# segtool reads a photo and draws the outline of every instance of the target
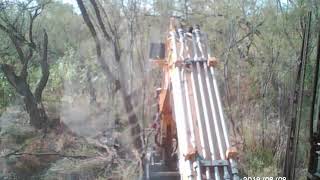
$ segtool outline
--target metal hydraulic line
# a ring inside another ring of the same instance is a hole
[[[215,102],[217,103],[217,107],[220,121],[223,133],[224,143],[225,141],[226,147],[227,149],[228,147],[229,149],[230,145],[228,137],[228,133],[225,122],[222,106],[219,93],[218,87],[215,76],[214,71],[212,67],[210,67],[210,72],[213,85],[214,93],[214,99],[216,99]]]
[[[186,113],[188,121],[189,129],[191,133],[190,134],[190,139],[191,145],[194,151],[195,149],[196,151],[195,133],[193,125],[193,121],[192,114],[190,99],[188,87],[187,75],[185,71],[183,71],[183,80],[185,96],[185,104],[187,109]]]
[[[208,89],[209,95],[209,99],[212,112],[212,115],[214,123],[215,131],[217,135],[219,151],[221,159],[226,159],[225,154],[227,146],[226,144],[228,143],[228,137],[226,141],[226,139],[224,136],[223,140],[220,133],[222,125],[221,114],[219,113],[221,109],[218,108],[218,101],[220,101],[220,99],[216,99],[217,95],[214,90],[214,85],[212,84],[213,80],[211,70],[212,67],[204,65],[204,68],[206,76],[206,81]],[[204,42],[206,49],[206,51],[208,58],[211,57],[211,54],[207,39],[207,34],[203,34],[204,38]],[[230,177],[227,167],[223,168],[224,175],[224,179],[229,179]]]
[[[191,165],[189,160],[184,160],[183,154],[187,154],[188,150],[188,142],[189,138],[187,136],[187,129],[185,119],[185,109],[183,105],[183,98],[182,91],[181,78],[180,71],[181,73],[181,68],[177,67],[173,67],[175,68],[170,72],[171,76],[172,91],[174,95],[173,96],[175,117],[177,126],[177,130],[179,149],[179,170],[181,175],[184,175],[189,176],[192,174]],[[172,50],[173,52],[172,57],[175,62],[178,59],[177,54],[175,33],[171,32],[170,34],[172,39]]]
[[[204,94],[208,96],[209,102],[210,103],[205,105],[209,107],[206,109],[207,113],[211,114],[211,117],[214,123],[214,125],[213,126],[207,118],[206,121],[209,134],[212,138],[213,138],[216,137],[217,141],[218,148],[220,156],[220,159],[225,159],[225,153],[226,149],[223,148],[223,144],[224,139],[221,138],[216,115],[216,111],[214,107],[213,102],[212,89],[211,89],[208,75],[207,70],[207,64],[205,63],[204,62],[201,66],[198,62],[199,66],[200,67],[198,68],[203,70],[199,71],[202,83],[200,83],[202,89],[203,95],[202,97],[204,97]],[[200,51],[202,59],[204,59],[205,58],[202,46],[201,39],[201,35],[202,35],[199,27],[195,27],[196,44]],[[228,170],[226,166],[223,167],[224,176],[223,178],[227,180],[231,178],[230,177]],[[215,168],[215,172],[219,173],[218,168],[219,167],[213,167]],[[213,160],[217,159],[217,155],[213,155],[216,156],[212,158]],[[214,135],[212,132],[213,128],[215,133]],[[203,101],[205,103],[207,103],[204,98]],[[214,143],[213,139],[212,139],[210,140]],[[212,149],[213,152],[216,149]],[[214,126],[214,128],[211,127]]]
[[[206,129],[208,134],[208,138],[211,158],[211,160],[215,160],[217,159],[214,144],[213,133],[211,127],[209,116],[209,113],[206,101],[206,97],[204,93],[204,86],[203,84],[205,83],[202,76],[201,72],[202,70],[200,67],[200,62],[196,62],[197,71],[198,79],[199,84],[201,101],[203,109],[205,125],[206,125]],[[219,170],[218,172],[218,167],[214,167],[214,175],[215,179],[220,179]]]
[[[189,132],[190,138],[190,142],[192,147],[192,151],[196,149],[195,138],[195,132],[193,126],[192,116],[191,111],[192,113],[191,107],[189,94],[188,87],[187,74],[184,69],[183,71],[182,69],[182,81],[184,86],[182,88],[185,90],[183,91],[184,95],[182,95],[186,98],[184,100],[184,104],[186,107],[186,115],[190,133]],[[185,33],[183,29],[179,27],[178,31],[180,44],[180,57],[178,57],[182,60],[184,60],[183,54],[184,56],[185,42],[186,42],[185,37]]]
[[[201,111],[202,107],[202,105],[200,101],[199,92],[199,87],[197,79],[197,70],[194,64],[192,64],[191,67],[191,76],[192,88],[194,96],[195,107],[196,113],[196,118],[199,129],[199,133],[202,153],[202,155],[204,159],[209,159],[209,150],[208,139],[205,127],[205,123],[202,120],[204,119],[203,114]],[[206,168],[206,176],[208,179],[211,178],[210,169],[208,168]],[[197,168],[197,173],[198,171],[197,177],[199,177],[201,176],[200,171],[200,165],[198,165]]]
[[[196,44],[199,50],[201,55],[197,57],[202,57],[200,58],[205,59],[205,57],[201,42],[201,35],[200,28],[197,24],[195,27],[194,33],[196,38]]]
[[[185,45],[185,41],[184,38],[185,40],[184,30],[181,28],[179,28],[178,31],[179,36],[180,46],[179,58],[182,60],[184,60],[184,55],[183,57]]]
[[[183,121],[184,126],[179,126],[180,129],[180,127],[185,130],[184,131],[183,133],[186,135],[186,141],[182,142],[183,143],[187,146],[186,149],[186,150],[183,154],[181,153],[182,157],[183,156],[187,155],[192,148],[192,138],[189,137],[193,136],[192,126],[190,126],[189,122],[187,102],[186,97],[187,95],[185,87],[184,74],[184,70],[178,68],[179,70],[180,87],[179,87],[181,91],[182,104],[178,104],[178,106],[182,106],[184,117],[180,116],[181,118],[182,119],[177,119],[177,121]],[[188,170],[187,170],[186,174],[187,178],[188,179],[192,180],[193,178],[192,168],[192,164],[190,160],[184,157],[181,159],[178,160],[181,161],[179,160],[185,161],[182,163],[186,165]],[[189,170],[190,167],[190,172]]]
[[[205,91],[205,82],[203,77],[202,70],[200,63],[201,62],[195,62],[197,70],[197,81],[199,82],[200,96],[200,101],[202,104],[203,111],[204,117],[204,121],[205,123],[208,136],[209,146],[212,160],[215,160],[216,158],[215,148],[213,142],[214,144],[214,136],[211,127],[210,118],[209,116],[210,112],[209,112],[210,110],[207,103],[207,99]]]
[[[206,98],[204,93],[203,82],[204,84],[203,79],[201,75],[201,71],[200,62],[196,62],[204,57],[203,52],[200,41],[200,30],[198,26],[195,26],[195,29],[192,35],[193,46],[194,54],[194,61],[196,69],[198,86],[200,94],[199,93],[200,99],[197,101],[201,103],[202,109],[203,118],[200,119],[200,121],[204,122],[206,129],[206,134],[208,142],[211,160],[216,160],[216,151],[215,153],[213,134],[211,129],[210,120],[208,115],[209,112],[207,107]],[[222,178],[220,176],[218,167],[214,167],[214,179],[218,179]],[[209,179],[211,177],[211,173],[209,168],[207,168],[207,170],[210,173],[206,172]],[[198,53],[199,51],[200,55]]]
[[[199,87],[198,74],[196,65],[193,62],[192,67],[192,69],[191,70],[193,75],[192,78],[194,91],[196,104],[197,108],[197,113],[199,116],[197,115],[197,120],[200,125],[200,135],[201,137],[204,141],[203,146],[206,145],[206,147],[203,147],[207,150],[206,151],[203,155],[205,159],[210,159],[210,155],[211,151],[210,144],[207,142],[210,141],[207,132],[206,125],[203,121],[204,118],[205,120],[204,114],[201,110],[203,109],[203,105],[201,102],[201,94],[199,93],[201,90]],[[195,33],[192,33],[192,41],[194,57],[193,58],[194,61],[199,59],[198,52],[198,50],[196,42],[196,37]],[[208,166],[206,169],[206,176],[209,180],[210,179],[212,175],[211,174],[210,169]],[[199,173],[198,176],[201,176],[201,167],[202,166],[198,165],[198,169]],[[216,178],[219,175],[215,175]]]
[[[188,144],[188,145],[192,145],[192,148],[195,148],[194,138],[193,127],[192,121],[191,111],[188,93],[187,89],[187,85],[185,71],[184,69],[181,69],[179,74],[180,76],[181,85],[180,89],[181,88],[183,103],[184,110],[186,117],[185,115],[186,120],[185,124],[187,132],[190,138]],[[184,55],[185,38],[184,34],[184,30],[181,28],[178,29],[178,30],[180,46],[180,51],[179,54],[181,55],[177,58],[180,60],[184,60],[183,53]]]
[[[192,85],[190,67],[185,71],[186,85],[187,85],[186,90],[188,92],[188,96],[187,98],[189,99],[191,114],[192,118],[190,122],[191,123],[193,124],[193,128],[195,144],[195,152],[199,155],[200,155],[199,152],[201,152],[201,145],[200,140],[199,129],[197,121],[195,104],[194,95]]]
[[[200,60],[198,53],[198,48],[197,44],[196,37],[195,33],[192,33],[192,39],[193,51],[194,55],[193,60],[194,61]]]
[[[190,127],[194,128],[193,129],[194,134],[195,133],[191,138],[191,139],[194,138],[194,143],[192,143],[192,146],[197,150],[201,150],[199,151],[204,153],[202,154],[206,154],[205,149],[200,147],[199,146],[198,148],[199,142],[202,147],[201,143],[202,145],[203,140],[201,141],[199,133],[199,128],[197,127],[198,123],[196,122],[197,118],[196,119],[196,114],[195,110],[196,110],[195,102],[195,98],[193,90],[194,88],[192,81],[192,71],[190,72],[185,74],[185,88],[186,92],[189,92],[186,97],[188,110],[188,117],[192,117],[189,119]],[[196,174],[196,179],[198,180],[202,180],[201,171],[201,166],[194,163],[197,167],[195,168]],[[195,114],[192,114],[192,110],[193,112]],[[195,136],[197,136],[197,140],[196,138]],[[203,149],[204,151],[204,152],[202,151]],[[193,108],[195,109],[190,109]]]
[[[223,112],[222,105],[221,101],[218,87],[214,72],[213,67],[210,67],[210,72],[212,79],[214,90],[214,92],[216,100],[218,106],[219,114],[221,122],[221,124],[225,141],[227,149],[231,147],[230,144],[228,137],[228,131],[225,122],[225,120]],[[240,179],[238,174],[237,165],[236,161],[231,158],[228,160],[230,161],[232,176],[233,174],[233,180],[237,180]]]
[[[213,101],[217,99],[213,99],[213,88],[211,85],[209,77],[210,76],[210,72],[208,71],[208,67],[205,65],[203,65],[206,83],[208,93],[209,97],[209,101],[211,109],[211,111],[213,119],[215,134],[216,134],[219,151],[220,157],[222,159],[226,159],[225,154],[226,150],[225,145],[225,139],[221,139],[224,137],[221,137],[220,132],[220,123],[217,116],[218,115],[217,108],[215,108],[215,105]],[[228,169],[225,165],[223,168],[224,175],[224,179],[230,179],[230,177]]]
[[[187,150],[186,154],[183,154],[184,156],[190,153],[190,151],[195,151],[196,148],[195,143],[194,130],[192,120],[191,110],[189,97],[187,85],[185,69],[181,69],[179,75],[180,75],[181,87],[182,98],[183,102],[182,104],[184,111],[185,117],[184,121],[186,132],[189,138],[187,142]],[[184,60],[183,54],[184,54],[185,39],[184,32],[181,28],[178,30],[180,45],[180,55],[178,59],[180,60]],[[193,174],[191,170],[189,174],[187,174],[188,178],[193,178]],[[192,167],[192,164],[189,160],[189,166]]]

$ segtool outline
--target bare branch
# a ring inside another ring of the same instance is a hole
[[[16,156],[26,155],[37,156],[57,156],[61,157],[70,158],[83,159],[94,158],[94,157],[83,155],[71,155],[56,153],[52,152],[54,153],[49,152],[47,153],[42,152],[44,153],[34,153],[20,152],[22,153],[17,152],[13,152],[11,153],[10,153],[0,157],[1,158],[5,158],[3,157],[7,158],[7,157],[15,155]]]
[[[99,8],[95,0],[90,0],[91,3],[94,8],[98,21],[99,24],[107,41],[112,42],[112,43],[115,59],[118,63],[119,62],[121,58],[121,54],[122,52],[120,47],[118,34],[116,25],[112,26],[105,9],[101,8],[105,16],[107,20],[108,29],[110,30],[111,34],[111,35],[107,33],[106,28],[102,20]],[[101,6],[101,4],[99,4],[100,8]],[[111,36],[112,34],[112,38]],[[105,34],[106,33],[108,34]]]
[[[11,40],[11,41],[15,48],[18,54],[19,58],[20,61],[22,65],[25,64],[25,60],[23,51],[21,45],[21,44],[17,38],[16,40],[16,37],[10,34],[8,34]]]
[[[261,22],[257,24],[254,28],[250,28],[250,31],[245,35],[238,40],[237,40],[232,43],[230,43],[230,44],[227,51],[229,51],[229,50],[233,48],[240,43],[245,39],[248,37],[249,37],[255,34],[259,35],[258,30],[257,32],[257,28],[263,25],[264,21],[261,21]],[[224,54],[226,53],[226,51],[224,52],[222,53]]]
[[[14,71],[14,70],[13,66],[11,66],[7,64],[0,64],[0,67],[3,72],[7,78],[8,82],[15,88],[17,87],[17,81],[18,81],[17,79],[18,77]]]
[[[101,16],[100,11],[95,0],[90,0],[91,3],[94,9],[98,22],[99,25],[103,33],[103,34],[107,41],[110,41],[111,39],[110,35],[109,35],[103,22]]]
[[[109,68],[109,67],[102,57],[101,45],[100,40],[97,35],[97,33],[91,20],[84,5],[82,0],[77,0],[78,5],[80,10],[82,14],[82,16],[85,22],[88,27],[95,42],[96,46],[97,58],[102,68],[106,74],[106,76],[112,80],[112,81],[116,82],[116,79]]]
[[[110,31],[112,35],[114,35],[116,31],[111,24],[112,24],[108,15],[105,10],[99,2],[99,0],[97,4],[101,7],[99,8],[101,8],[104,15],[107,21],[108,26]]]
[[[35,91],[35,97],[37,102],[41,102],[42,97],[42,93],[47,83],[49,76],[49,71],[48,58],[47,54],[48,44],[48,37],[46,31],[44,30],[43,50],[42,57],[41,66],[42,76],[39,82]]]
[[[10,23],[7,23],[8,27],[9,25],[11,28],[8,28],[6,27],[2,24],[0,24],[0,30],[4,31],[6,33],[10,36],[14,37],[14,38],[22,43],[23,43],[34,49],[36,48],[32,46],[30,42],[27,41],[25,37],[21,34],[20,35],[14,27],[13,29],[12,26]]]

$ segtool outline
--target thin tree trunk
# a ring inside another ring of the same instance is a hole
[[[92,104],[96,103],[96,91],[93,85],[92,78],[91,68],[87,67],[89,68],[86,71],[86,76],[88,84],[88,88],[90,97],[90,104]]]
[[[136,151],[140,152],[142,151],[143,143],[141,137],[141,128],[137,117],[133,107],[132,104],[131,96],[127,94],[124,88],[120,88],[121,95],[123,100],[126,112],[128,117],[128,121],[131,127],[130,128],[131,133],[134,143],[134,147],[138,150]]]
[[[115,61],[117,62],[119,66],[120,74],[119,79],[112,73],[110,68],[103,58],[101,44],[100,39],[94,26],[88,14],[84,4],[82,0],[77,0],[78,5],[82,14],[82,16],[86,24],[89,29],[94,40],[96,45],[97,57],[98,62],[99,62],[104,73],[116,86],[115,92],[119,90],[120,91],[122,100],[125,107],[125,110],[128,116],[128,120],[131,130],[131,135],[133,139],[134,148],[139,152],[141,152],[143,148],[143,143],[141,137],[141,129],[138,120],[137,116],[134,111],[131,98],[126,91],[126,85],[125,87],[126,82],[123,76],[124,72],[121,66],[120,57],[121,53],[119,48],[118,40],[114,36],[115,40],[111,40],[111,37],[106,30],[105,26],[101,18],[100,11],[98,6],[95,0],[90,0],[95,12],[97,19],[99,23],[99,27],[100,27],[107,42],[113,43]],[[112,34],[115,35],[117,34]]]

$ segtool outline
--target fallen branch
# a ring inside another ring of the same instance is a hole
[[[23,152],[19,153],[17,152],[14,152],[10,153],[0,157],[1,158],[6,158],[13,155],[19,156],[24,155],[42,156],[46,156],[51,155],[62,157],[68,158],[85,159],[92,158],[96,157],[94,156],[77,155],[71,155],[56,153],[29,153]]]

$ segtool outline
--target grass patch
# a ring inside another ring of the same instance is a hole
[[[271,150],[266,148],[259,148],[255,150],[250,152],[250,151],[245,153],[245,165],[244,170],[247,174],[249,176],[277,176],[277,166],[274,160],[274,158],[273,154]]]

